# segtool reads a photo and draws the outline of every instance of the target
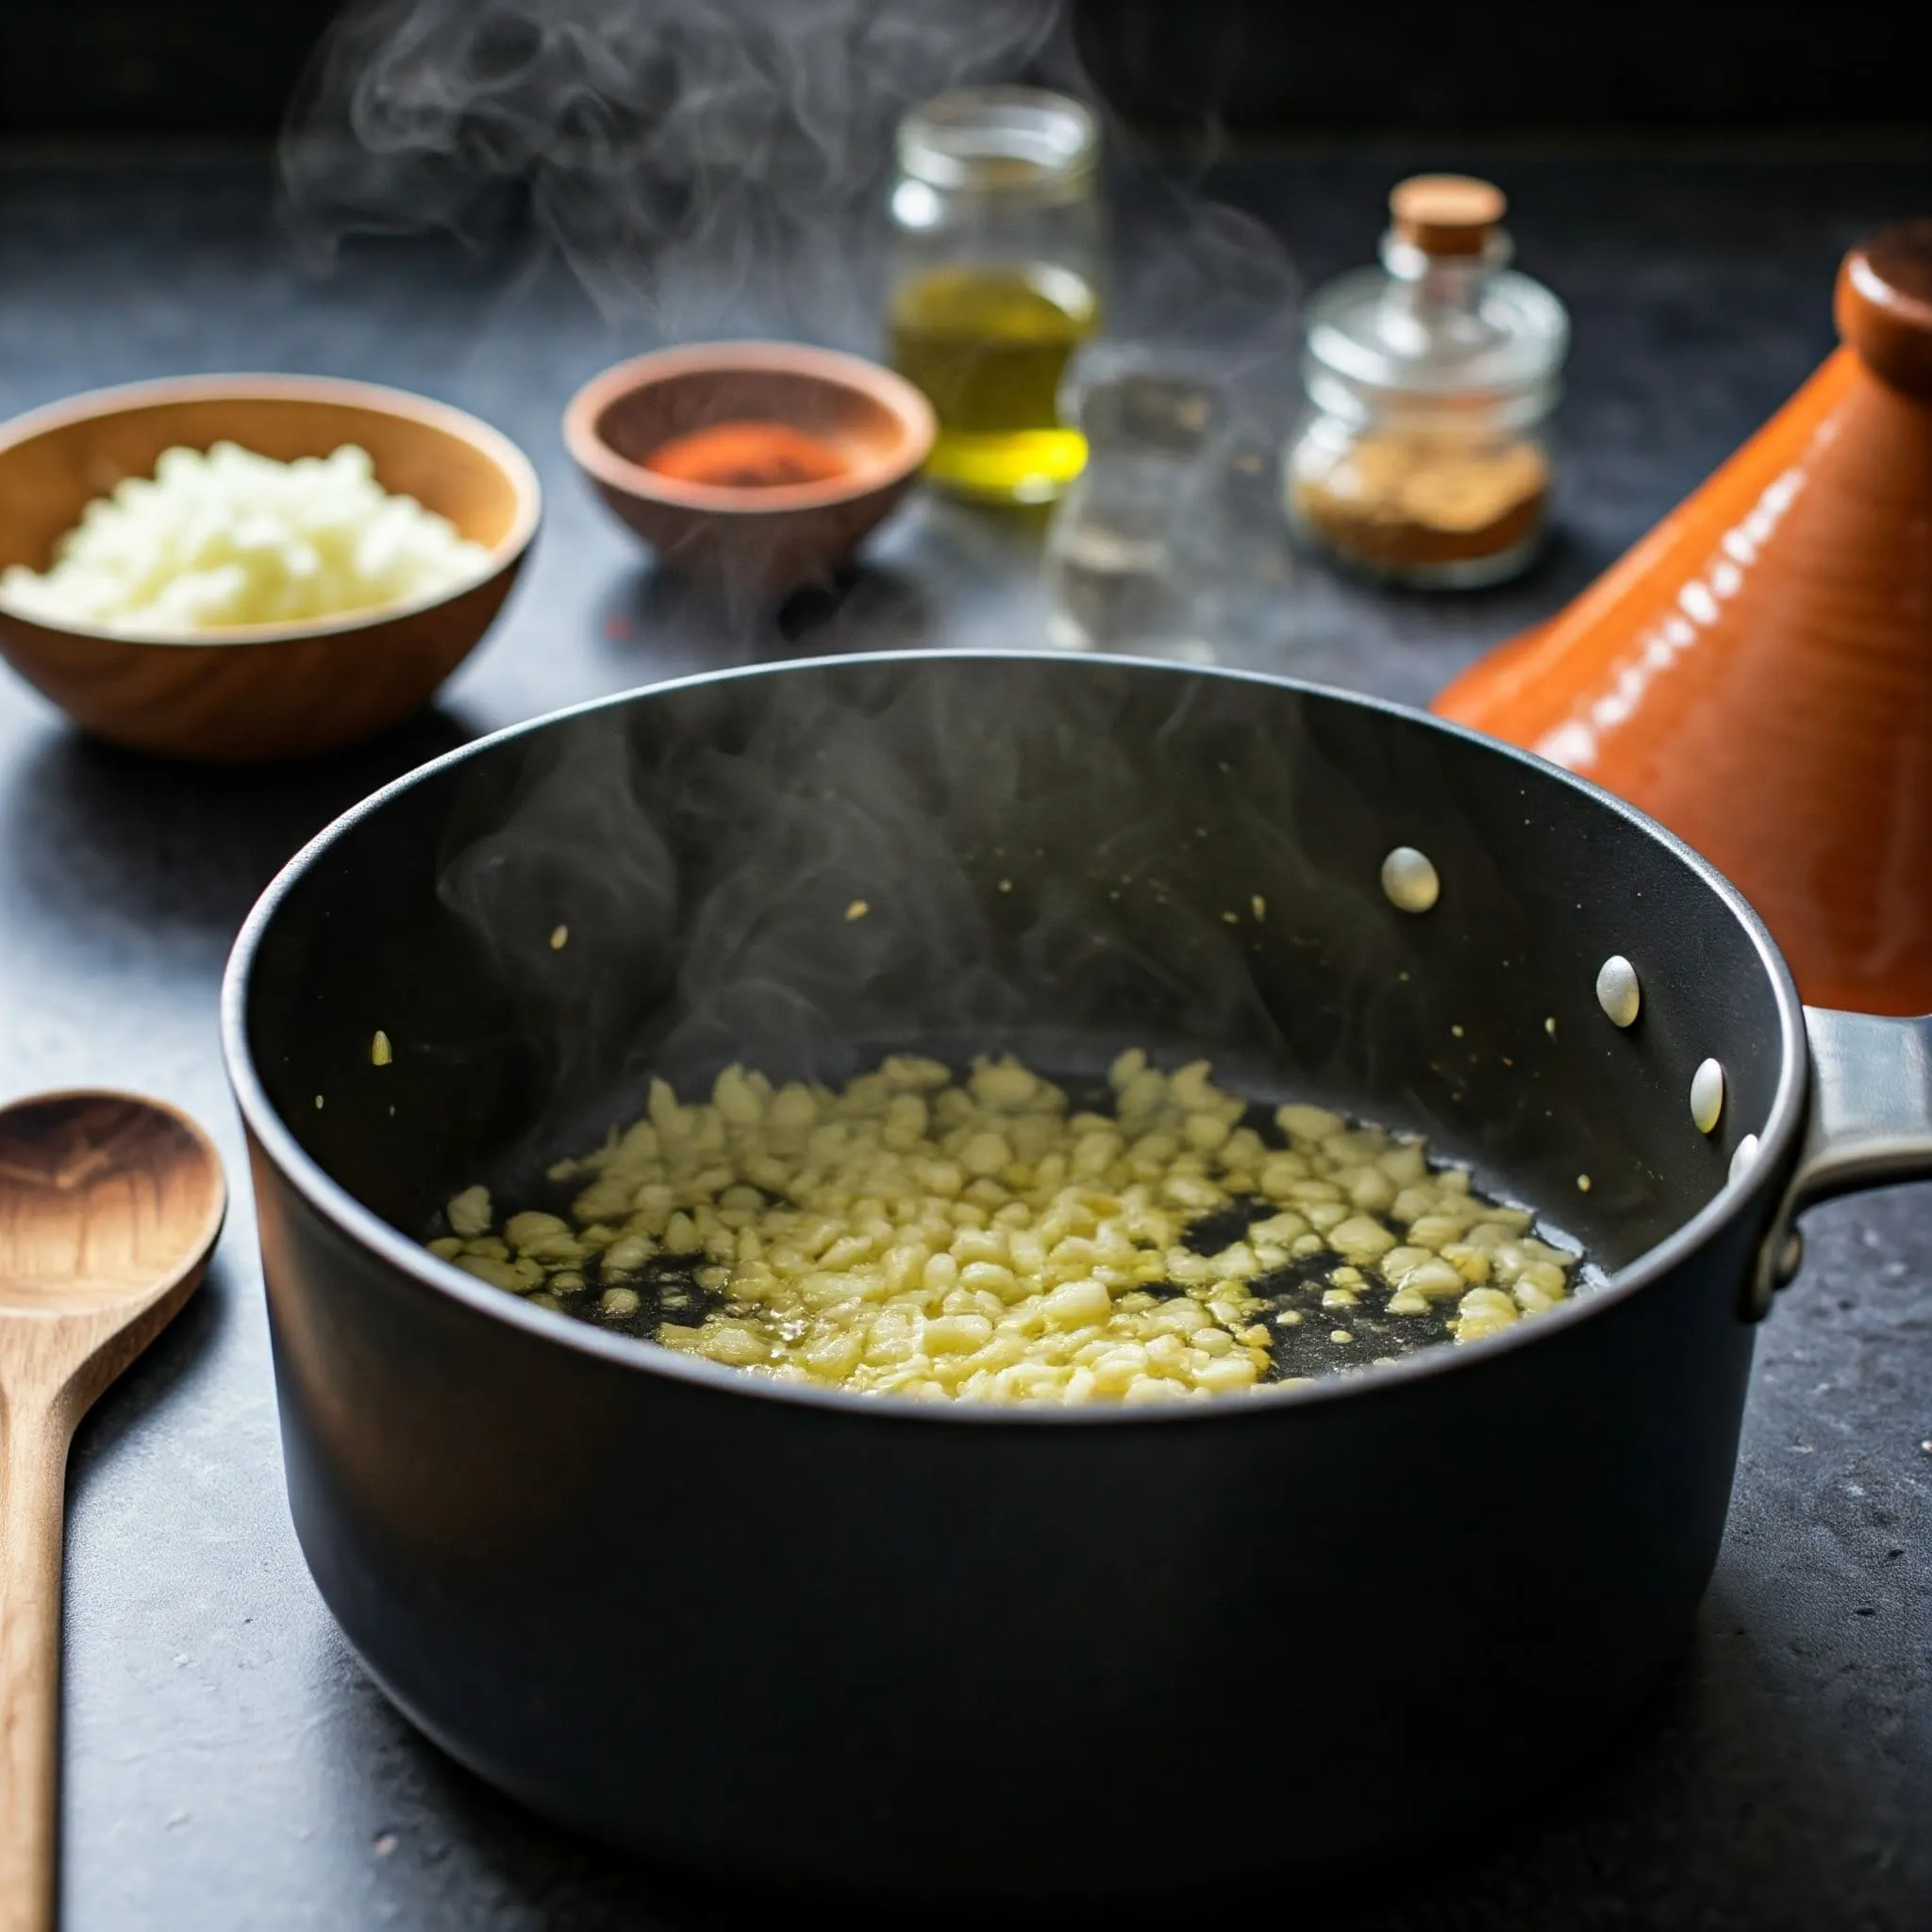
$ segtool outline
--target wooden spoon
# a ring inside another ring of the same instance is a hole
[[[108,1091],[34,1096],[0,1109],[0,1932],[41,1932],[54,1921],[60,1611],[64,1474],[71,1435],[89,1406],[174,1315],[201,1278],[225,1217],[225,1188],[218,1154],[198,1126],[162,1104]]]

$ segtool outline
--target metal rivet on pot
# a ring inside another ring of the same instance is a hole
[[[1613,955],[1605,960],[1598,973],[1595,984],[1596,996],[1606,1015],[1620,1028],[1627,1028],[1638,1019],[1641,1004],[1641,989],[1634,966],[1624,956]]]
[[[1381,884],[1391,903],[1404,911],[1420,914],[1432,908],[1440,896],[1440,879],[1435,868],[1424,854],[1409,846],[1397,846],[1387,855],[1381,868]]]
[[[1760,1148],[1759,1138],[1754,1134],[1746,1134],[1740,1141],[1734,1152],[1729,1167],[1728,1179],[1734,1185],[1742,1180],[1756,1161]]]
[[[1690,1100],[1691,1115],[1700,1132],[1707,1135],[1715,1129],[1722,1114],[1724,1093],[1724,1071],[1716,1058],[1707,1058],[1697,1068],[1691,1081]]]

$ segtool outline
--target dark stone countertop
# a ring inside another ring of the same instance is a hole
[[[352,250],[331,279],[305,280],[278,236],[258,158],[137,155],[89,162],[16,155],[0,161],[0,415],[104,383],[190,370],[260,367],[351,374],[425,391],[482,413],[531,451],[550,496],[540,550],[501,626],[430,716],[380,745],[306,768],[250,774],[185,771],[81,742],[19,682],[0,675],[0,1094],[97,1080],[152,1090],[195,1111],[222,1141],[237,1197],[207,1289],[84,1426],[74,1458],[67,1594],[64,1893],[71,1932],[261,1927],[591,1928],[761,1918],[675,1889],[532,1822],[423,1743],[365,1679],[310,1586],[285,1512],[257,1252],[239,1132],[218,1062],[214,995],[228,941],[255,894],[303,839],[378,782],[482,728],[704,664],[904,642],[1031,642],[1040,626],[1029,526],[921,504],[885,533],[849,591],[737,626],[658,581],[566,468],[556,429],[560,404],[582,377],[649,337],[607,324],[561,275],[393,242]],[[1932,1924],[1932,1192],[1914,1188],[1838,1204],[1813,1219],[1808,1267],[1764,1328],[1728,1539],[1691,1649],[1611,1757],[1566,1791],[1500,1790],[1485,1841],[1319,1919],[1353,1928],[1918,1927]],[[1861,159],[1826,150],[1740,157],[1484,150],[1417,158],[1393,148],[1257,158],[1228,172],[1234,190],[1279,228],[1308,282],[1369,253],[1386,184],[1415,159],[1493,170],[1510,187],[1521,260],[1571,302],[1576,323],[1557,549],[1526,583],[1459,602],[1351,592],[1305,569],[1277,640],[1226,655],[1420,701],[1489,641],[1557,605],[1654,521],[1774,408],[1829,347],[1828,288],[1839,252],[1873,225],[1932,207],[1924,157]]]

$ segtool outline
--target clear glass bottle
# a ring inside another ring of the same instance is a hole
[[[1042,576],[1048,640],[1058,648],[1098,650],[1198,663],[1274,661],[1291,640],[1295,619],[1290,550],[1280,507],[1279,440],[1254,419],[1255,397],[1219,380],[1212,358],[1117,343],[1090,361],[1067,406],[1088,440],[1088,465],[1056,507],[1043,545]]]
[[[1062,648],[1183,654],[1194,641],[1193,613],[1182,567],[1187,513],[1199,491],[1201,462],[1221,418],[1220,397],[1208,384],[1171,373],[1130,368],[1082,386],[1073,409],[1090,453],[1087,467],[1059,502],[1048,529],[1041,565],[1050,641]]]
[[[1049,502],[1079,473],[1085,458],[1085,440],[1059,413],[1058,395],[1069,361],[1098,326],[1103,228],[1097,188],[1098,130],[1090,110],[1071,98],[1041,90],[1004,87],[959,90],[939,96],[905,118],[898,136],[899,171],[891,201],[893,237],[887,315],[891,359],[934,403],[939,437],[925,473],[928,482],[955,493],[997,502]]]
[[[1391,224],[1380,246],[1382,267],[1345,274],[1318,292],[1307,308],[1304,376],[1310,412],[1286,461],[1286,503],[1298,531],[1343,562],[1386,579],[1421,587],[1471,587],[1501,581],[1527,566],[1542,539],[1551,474],[1544,425],[1557,401],[1569,330],[1563,305],[1539,282],[1506,269],[1511,243],[1499,225],[1506,204],[1500,190],[1466,176],[1434,175],[1407,179],[1391,194]]]

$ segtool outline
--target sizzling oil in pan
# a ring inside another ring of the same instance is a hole
[[[1205,1061],[1165,1073],[1129,1052],[1103,1083],[1046,1080],[1008,1058],[958,1073],[938,1061],[897,1056],[835,1091],[727,1069],[707,1100],[688,1105],[656,1081],[648,1113],[590,1154],[555,1164],[544,1186],[503,1216],[480,1186],[454,1197],[429,1246],[479,1279],[603,1326],[762,1375],[914,1398],[1064,1404],[1185,1400],[1379,1366],[1425,1347],[1475,1339],[1545,1311],[1594,1276],[1585,1258],[1524,1208],[1476,1192],[1466,1170],[1432,1160],[1425,1145],[1312,1107],[1263,1108],[1214,1086]]]

